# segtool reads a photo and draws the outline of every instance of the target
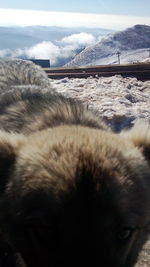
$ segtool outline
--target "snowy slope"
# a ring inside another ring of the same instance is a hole
[[[76,66],[87,65],[104,64],[108,64],[117,63],[117,57],[116,53],[121,51],[121,62],[124,63],[129,63],[138,61],[142,61],[149,56],[147,49],[148,50],[150,47],[150,26],[142,25],[135,25],[135,26],[124,31],[118,32],[108,36],[95,45],[88,47],[75,57],[71,62],[66,65],[69,66]]]
[[[120,59],[120,63],[123,64],[127,64],[141,62],[146,62],[150,61],[149,54],[148,48],[143,48],[145,49],[137,49],[133,50],[121,51]],[[103,58],[99,60],[94,61],[94,65],[101,65],[114,64],[118,64],[118,57],[115,53],[115,55],[111,55],[107,57]],[[89,63],[88,65],[90,65]]]

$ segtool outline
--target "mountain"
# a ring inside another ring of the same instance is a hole
[[[140,61],[145,59],[148,55],[148,50],[150,47],[150,26],[144,25],[135,25],[134,27],[126,29],[125,31],[120,31],[109,35],[104,38],[99,42],[86,48],[79,54],[70,62],[65,65],[70,66],[92,65],[103,64],[109,64],[118,63],[117,52],[121,53],[120,58],[122,63],[127,63],[135,61]]]

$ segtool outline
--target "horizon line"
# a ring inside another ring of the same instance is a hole
[[[78,27],[95,28],[99,28],[113,30],[120,30],[131,27],[137,24],[146,25],[150,25],[150,17],[146,16],[129,16],[125,15],[105,14],[89,13],[56,11],[37,10],[23,9],[14,9],[0,8],[0,25],[3,26],[45,26],[64,27],[73,28]]]

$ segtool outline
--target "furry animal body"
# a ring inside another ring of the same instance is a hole
[[[43,94],[38,91],[26,90],[15,90],[1,96],[0,105],[0,171],[1,175],[0,184],[0,231],[4,244],[9,247],[8,257],[12,262],[0,266],[56,267],[63,265],[67,267],[82,266],[99,266],[130,267],[134,265],[144,242],[147,237],[146,233],[150,219],[150,196],[149,192],[150,184],[150,153],[150,132],[148,126],[144,125],[143,132],[138,125],[129,131],[116,134],[112,132],[92,113],[80,104],[71,99],[67,99],[60,95]]]
[[[0,90],[1,94],[0,99],[0,267],[59,267],[63,265],[67,267],[85,266],[102,267],[132,267],[136,262],[140,251],[148,236],[150,216],[150,130],[148,125],[136,125],[130,130],[118,134],[114,133],[97,117],[78,102],[55,93],[51,87],[45,73],[33,64],[25,61],[12,61],[6,60],[0,62]],[[50,89],[51,93],[45,93],[44,87]]]
[[[30,86],[30,87],[35,88],[39,87],[42,88],[51,88],[51,90],[53,90],[49,80],[45,72],[41,67],[36,65],[30,61],[18,59],[9,59],[5,58],[7,59],[0,59],[0,93],[3,93],[15,88],[22,88],[22,87],[26,88]]]

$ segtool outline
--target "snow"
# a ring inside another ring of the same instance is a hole
[[[125,127],[130,127],[138,119],[144,119],[150,121],[150,81],[144,81],[146,82],[139,81],[135,78],[123,78],[120,74],[112,77],[105,77],[94,78],[90,77],[86,79],[71,79],[67,78],[56,80],[50,79],[51,85],[60,93],[68,97],[72,97],[78,99],[86,105],[88,105],[88,108],[94,111],[99,117],[104,119],[115,131],[119,131]]]
[[[150,57],[148,59],[147,57],[144,61],[143,59],[143,62],[148,63],[150,62]]]
[[[124,51],[121,52],[120,59],[120,63],[123,64],[127,64],[141,62],[150,62],[150,58],[148,58],[149,52],[150,49],[145,48],[143,49],[139,49]],[[117,54],[116,54],[106,57],[99,60],[94,61],[93,65],[101,65],[114,64],[118,64],[118,58]],[[90,65],[89,63],[88,65]]]

